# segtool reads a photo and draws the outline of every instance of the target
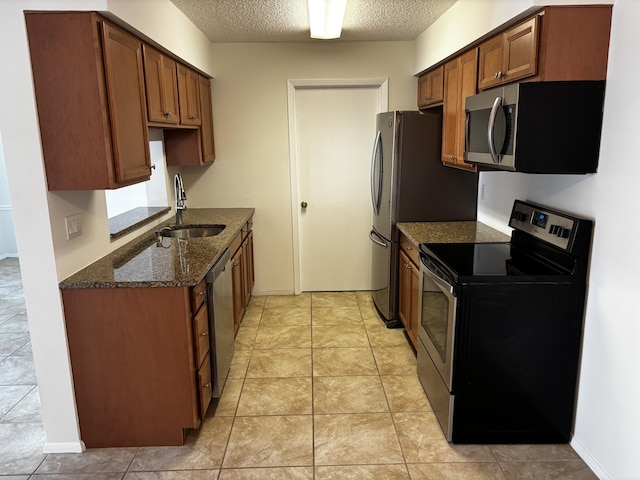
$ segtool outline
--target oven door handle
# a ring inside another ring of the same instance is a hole
[[[432,259],[432,261],[437,262],[434,258],[421,252],[420,251],[421,263],[421,269],[424,273],[428,273],[436,285],[444,291],[449,293],[451,296],[455,296],[455,287],[445,280],[438,275],[427,266],[426,258]]]

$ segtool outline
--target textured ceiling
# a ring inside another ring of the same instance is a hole
[[[307,0],[171,0],[212,42],[221,43],[254,42],[291,42],[310,41],[307,4]],[[348,0],[341,38],[333,41],[390,41],[413,40],[458,0]]]

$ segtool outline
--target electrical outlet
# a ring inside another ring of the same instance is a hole
[[[67,240],[78,237],[82,235],[82,229],[81,214],[75,214],[65,217],[65,221]]]

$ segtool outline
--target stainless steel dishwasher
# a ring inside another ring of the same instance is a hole
[[[227,248],[205,277],[207,292],[208,311],[210,340],[210,355],[213,387],[212,392],[212,397],[217,399],[221,395],[229,370],[234,351],[233,299],[232,284],[232,276],[230,262],[230,255]]]

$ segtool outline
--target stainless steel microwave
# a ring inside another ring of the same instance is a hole
[[[547,173],[580,174],[596,172],[598,164],[605,88],[605,81],[559,81],[518,83],[489,90],[467,98],[465,105],[465,161],[472,164],[496,169],[529,173]]]

